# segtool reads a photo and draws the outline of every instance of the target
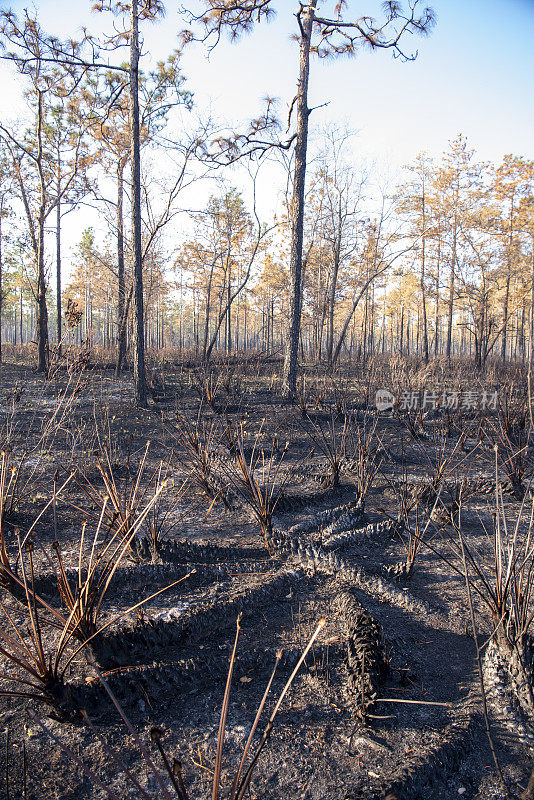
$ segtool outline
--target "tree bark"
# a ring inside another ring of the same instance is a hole
[[[531,235],[531,290],[529,328],[529,343],[528,366],[527,380],[530,421],[531,426],[534,427],[534,419],[532,397],[532,372],[534,364],[534,232]]]
[[[440,290],[439,279],[440,281],[440,270],[441,248],[441,230],[438,228],[437,256],[436,263],[435,296],[436,294],[435,305],[435,320],[434,325],[435,329],[434,350],[434,356],[437,357],[439,350],[439,312]]]
[[[211,307],[211,292],[213,273],[213,265],[210,270],[210,275],[206,293],[205,320],[203,340],[202,358],[205,362],[207,352]]]
[[[131,0],[130,15],[131,19],[129,80],[131,131],[132,204],[133,275],[134,291],[133,363],[135,398],[136,405],[146,409],[148,395],[146,379],[144,329],[143,292],[141,218],[141,184],[139,100],[138,92],[139,80],[139,52],[138,7],[137,0]]]
[[[37,317],[36,322],[38,350],[38,372],[46,372],[48,368],[49,356],[48,325],[48,315],[46,299],[45,263],[44,252],[45,225],[46,211],[46,185],[43,164],[42,129],[43,121],[43,103],[42,92],[38,90],[37,148],[37,162],[40,184],[40,191],[38,217],[37,262],[37,293],[36,297],[37,305]]]
[[[513,215],[514,205],[513,194],[512,196],[510,214],[510,227],[508,247],[507,265],[506,284],[504,301],[503,306],[503,329],[501,347],[501,361],[506,362],[508,315],[511,276],[512,256],[513,232]]]
[[[124,170],[128,157],[127,153],[119,159],[117,171],[117,238],[118,296],[117,317],[118,325],[117,342],[118,346],[117,355],[117,361],[115,373],[118,378],[124,364],[126,355],[126,324],[124,324],[125,304],[125,270],[124,247],[124,221],[123,208],[124,186]]]
[[[455,204],[454,221],[451,266],[449,285],[449,297],[448,320],[447,336],[446,357],[450,361],[452,350],[452,335],[453,315],[454,299],[455,275],[457,252],[457,226],[458,228],[457,215],[458,211],[457,207],[459,194],[459,178],[457,175],[457,180],[455,194]]]
[[[291,207],[291,216],[292,228],[290,258],[290,314],[286,337],[283,376],[283,391],[286,397],[296,398],[297,388],[298,351],[302,302],[302,267],[305,183],[309,116],[310,112],[307,101],[308,92],[311,38],[317,0],[310,0],[309,4],[302,11],[300,46],[300,69],[297,100],[297,136],[296,141],[293,192]]]
[[[57,333],[57,337],[58,355],[61,355],[62,325],[62,304],[61,293],[62,289],[61,272],[61,204],[58,198],[56,209],[56,289]],[[59,177],[58,179],[58,194],[59,192]]]
[[[340,261],[341,241],[341,212],[339,215],[339,223],[340,227],[335,246],[332,273],[329,290],[328,305],[328,319],[327,342],[327,360],[329,367],[332,366],[333,343],[334,335],[334,324],[335,298]]]
[[[425,184],[423,177],[422,200],[422,242],[421,265],[420,285],[422,301],[423,333],[423,357],[426,364],[429,360],[428,322],[427,317],[426,298],[425,275],[425,264],[426,222],[426,207]]]
[[[2,321],[3,299],[3,272],[2,249],[2,226],[3,208],[4,207],[0,206],[0,366],[2,363]],[[16,319],[15,321],[15,337],[16,335]]]
[[[353,301],[352,306],[346,318],[335,349],[333,353],[331,365],[332,367],[336,364],[342,349],[344,340],[355,311],[362,297],[366,292],[370,282],[374,279],[374,275],[364,286]]]

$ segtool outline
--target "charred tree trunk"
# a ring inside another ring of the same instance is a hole
[[[422,240],[421,269],[420,282],[422,305],[423,329],[423,358],[426,364],[429,360],[429,350],[428,329],[427,310],[426,306],[425,263],[426,215],[426,208],[425,185],[423,180],[422,207]]]
[[[117,361],[115,373],[118,377],[124,365],[126,354],[126,326],[124,318],[125,312],[125,270],[124,247],[124,220],[123,209],[124,187],[124,169],[129,156],[126,154],[119,159],[117,174],[117,266],[118,292],[117,321],[118,325],[117,340],[118,347],[117,352]]]
[[[58,198],[56,209],[56,287],[57,335],[57,339],[58,355],[61,355],[62,325],[62,303],[61,294],[62,290],[61,271],[61,204]],[[58,194],[59,192],[59,177],[58,179]]]
[[[46,215],[46,181],[43,166],[42,130],[43,120],[43,101],[42,92],[38,91],[38,100],[37,143],[37,162],[40,184],[40,191],[38,217],[37,261],[37,292],[36,296],[37,306],[37,317],[36,322],[38,350],[38,372],[47,372],[49,359],[48,322],[48,315],[46,299],[45,261],[44,252],[45,225]]]
[[[334,329],[335,295],[336,295],[337,283],[340,262],[341,240],[341,229],[336,240],[334,255],[334,260],[330,285],[329,289],[328,306],[328,320],[327,343],[327,362],[331,368],[332,364]],[[341,226],[341,218],[340,223]]]
[[[300,66],[297,102],[297,137],[296,141],[293,192],[291,207],[291,223],[292,229],[290,259],[290,299],[289,320],[286,336],[283,376],[283,390],[285,395],[292,398],[296,397],[297,389],[298,350],[299,344],[302,301],[302,267],[305,183],[309,117],[310,111],[308,107],[308,90],[311,40],[314,16],[317,0],[311,0],[303,10],[299,21],[301,29],[300,44]]]
[[[141,226],[141,185],[139,98],[138,94],[139,78],[139,56],[138,7],[137,0],[131,0],[130,64],[129,78],[131,133],[132,202],[133,275],[134,325],[134,337],[133,368],[136,406],[147,408],[147,389],[145,359],[143,293],[143,268]]]

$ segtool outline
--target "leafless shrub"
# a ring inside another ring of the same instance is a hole
[[[314,388],[314,405],[315,409],[319,409],[324,407],[326,402],[327,391],[327,387],[326,380],[322,377],[317,374],[315,377]]]
[[[418,442],[416,446],[426,471],[424,481],[412,488],[414,501],[433,508],[433,516],[435,520],[440,516],[449,520],[458,510],[460,498],[460,491],[464,502],[467,498],[468,474],[473,461],[472,457],[480,446],[477,441],[470,450],[467,446],[468,430],[457,438],[455,444],[450,446],[446,420],[441,420],[433,426],[430,441],[424,444]]]
[[[41,420],[36,408],[30,418],[20,416],[19,412],[23,395],[22,388],[16,386],[13,390],[8,414],[0,436],[1,450],[5,457],[2,508],[2,520],[8,519],[19,509],[21,502],[32,495],[37,484],[51,472],[50,468],[60,432],[69,419],[73,418],[73,406],[79,382],[69,378],[64,387],[58,394],[51,411],[44,414]]]
[[[355,486],[357,498],[363,503],[383,463],[383,458],[380,454],[381,444],[377,433],[378,417],[375,413],[371,418],[364,414],[363,424],[359,424],[355,417],[352,421],[350,427],[350,447],[351,459],[349,471],[350,478]]]
[[[496,447],[501,468],[505,472],[511,490],[516,499],[522,500],[525,490],[525,479],[532,466],[532,431],[529,421],[529,411],[527,397],[523,394],[518,398],[514,397],[514,387],[513,382],[502,397],[499,403],[497,420],[488,422],[487,434],[492,444]]]
[[[385,570],[396,578],[410,579],[413,575],[416,564],[426,544],[436,536],[436,529],[432,527],[429,535],[428,532],[440,501],[440,487],[436,491],[432,508],[423,510],[420,498],[414,494],[412,487],[408,479],[406,465],[403,460],[401,478],[394,481],[388,480],[389,486],[397,494],[398,509],[396,520],[396,531],[400,541],[406,553],[405,560]]]
[[[276,437],[267,438],[263,432],[264,420],[253,440],[252,448],[248,457],[245,452],[245,434],[243,422],[234,426],[228,425],[226,432],[230,448],[235,458],[224,463],[223,471],[233,491],[251,511],[260,525],[265,545],[269,548],[272,537],[272,518],[283,491],[285,485],[291,476],[290,472],[285,474],[283,480],[279,480],[280,471],[289,446],[287,441],[281,450]]]
[[[198,395],[201,405],[206,405],[216,413],[223,413],[229,409],[230,400],[236,401],[240,393],[242,376],[233,365],[228,362],[223,366],[214,366],[206,365],[193,369],[191,374],[194,387]]]
[[[196,419],[191,423],[185,415],[177,415],[176,425],[169,432],[185,455],[184,466],[190,477],[191,482],[198,488],[212,505],[219,497],[228,508],[230,504],[227,482],[220,478],[220,474],[216,467],[217,455],[223,451],[221,428],[217,420],[206,418],[201,405],[197,413]]]
[[[306,383],[306,376],[302,375],[298,382],[296,396],[297,402],[300,409],[301,415],[304,419],[308,417],[309,394]]]
[[[349,434],[350,424],[349,417],[345,417],[340,431],[338,431],[334,414],[332,413],[328,421],[325,425],[319,420],[308,417],[305,429],[316,453],[321,453],[329,464],[330,472],[327,484],[333,487],[338,487],[343,464],[347,457],[347,441]]]
[[[336,376],[331,376],[331,384],[333,395],[335,411],[338,419],[342,420],[349,414],[349,393],[348,380],[341,375]]]

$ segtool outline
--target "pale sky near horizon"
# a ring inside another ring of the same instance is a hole
[[[406,63],[393,59],[388,51],[360,54],[357,58],[312,62],[310,81],[310,106],[322,106],[311,115],[311,133],[330,122],[340,122],[359,132],[353,139],[354,157],[376,162],[378,168],[396,172],[423,150],[438,157],[446,148],[448,141],[463,133],[479,159],[497,161],[508,153],[534,158],[534,107],[532,101],[532,81],[534,74],[534,0],[436,0],[431,4],[437,14],[437,24],[429,38],[413,37],[413,48],[418,50],[417,60]],[[280,115],[285,120],[288,104],[295,92],[298,64],[297,46],[290,38],[296,23],[293,15],[298,4],[293,0],[273,0],[278,13],[274,22],[263,24],[235,44],[224,41],[208,57],[202,45],[194,45],[184,53],[181,66],[200,109],[210,107],[215,115],[234,122],[256,116],[266,95],[280,98]],[[83,23],[91,29],[103,25],[103,17],[89,13],[91,0],[43,0],[34,4],[44,29],[60,36],[75,35]],[[166,0],[166,18],[144,30],[146,49],[156,58],[164,58],[177,43],[176,33],[185,26],[176,9],[183,3]],[[1,70],[0,116],[8,121],[21,111],[19,84],[8,77],[4,66]],[[354,14],[377,13],[380,5],[375,0],[349,1],[349,11],[354,7]],[[19,11],[30,4],[18,1],[1,5]],[[277,202],[273,191],[271,205]],[[79,227],[73,217],[72,228]]]

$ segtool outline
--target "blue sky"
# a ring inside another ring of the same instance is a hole
[[[310,82],[310,105],[329,104],[311,114],[311,134],[328,122],[339,122],[359,131],[353,142],[354,157],[372,161],[394,173],[423,150],[437,156],[447,147],[448,140],[463,132],[481,160],[498,160],[507,152],[534,158],[534,105],[532,101],[532,81],[534,74],[534,0],[436,0],[432,5],[437,15],[437,25],[429,38],[413,37],[413,48],[419,51],[415,62],[403,63],[386,51],[359,54],[358,58],[312,62]],[[208,58],[204,47],[195,44],[183,54],[183,70],[200,108],[212,108],[214,115],[236,122],[257,115],[264,95],[279,97],[282,118],[295,91],[298,63],[297,47],[290,37],[295,28],[295,0],[273,0],[279,14],[271,24],[263,24],[235,45],[224,40]],[[61,36],[75,34],[82,23],[93,29],[102,26],[103,17],[89,13],[91,0],[44,0],[36,5],[44,28]],[[176,33],[184,26],[177,9],[185,0],[166,1],[166,19],[145,29],[145,49],[156,58],[163,58],[176,44]],[[16,82],[3,80],[0,113],[4,119],[13,117],[14,110],[21,109]],[[348,1],[355,14],[376,13],[380,5],[374,0]],[[16,11],[28,3],[16,2],[11,5]],[[272,191],[270,204],[277,202]]]
[[[312,63],[310,82],[311,105],[330,104],[311,115],[312,129],[329,120],[343,120],[359,132],[354,148],[364,156],[388,160],[394,168],[411,159],[423,149],[438,154],[447,146],[447,141],[461,132],[468,137],[483,159],[498,159],[507,151],[528,157],[534,155],[534,106],[532,102],[532,78],[534,74],[534,3],[523,0],[437,0],[433,5],[439,19],[432,35],[426,39],[412,38],[419,53],[416,61],[408,63],[393,59],[388,51],[362,54],[356,58]],[[267,93],[282,98],[284,109],[294,92],[297,64],[296,45],[288,40],[295,23],[290,13],[285,13],[235,45],[224,43],[208,62],[200,49],[184,58],[184,68],[199,99],[213,98],[216,109],[230,116],[258,109],[258,98]],[[356,9],[376,8],[377,3],[351,3]],[[277,5],[293,10],[294,3],[287,0]],[[172,15],[169,11],[166,26],[171,23]]]
[[[310,89],[311,105],[329,104],[312,115],[312,128],[331,120],[344,121],[360,133],[355,145],[362,154],[389,159],[395,167],[424,149],[437,154],[460,132],[465,134],[483,158],[496,159],[508,151],[527,157],[533,155],[534,107],[532,100],[532,79],[534,75],[534,0],[436,0],[432,4],[439,20],[430,38],[412,38],[419,55],[415,62],[405,63],[392,59],[390,52],[363,53],[356,58],[312,63]],[[278,13],[274,22],[262,25],[235,45],[225,41],[208,57],[202,45],[194,46],[183,55],[183,69],[200,105],[210,105],[216,113],[230,120],[247,118],[258,112],[261,98],[267,94],[280,98],[283,113],[294,92],[297,72],[297,47],[289,38],[295,27],[293,14],[297,3],[292,0],[273,0]],[[91,0],[43,0],[35,5],[45,28],[60,35],[75,34],[82,23],[92,28],[102,25],[102,16],[89,13]],[[163,57],[176,44],[176,33],[184,24],[177,11],[183,0],[174,3],[168,0],[165,20],[145,30],[146,47],[155,58]],[[3,115],[13,107],[16,90],[12,84],[3,87],[0,110]],[[349,1],[356,13],[375,12],[380,6],[375,0]],[[29,3],[14,2],[11,7],[19,10]]]

